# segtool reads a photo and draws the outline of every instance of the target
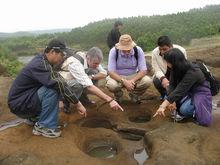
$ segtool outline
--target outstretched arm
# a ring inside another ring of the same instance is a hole
[[[118,110],[118,109],[122,111],[124,111],[122,107],[112,98],[103,92],[98,88],[94,85],[90,85],[92,86],[88,86],[87,89],[89,92],[95,95],[109,103],[110,107],[113,109]]]
[[[162,104],[161,104],[156,112],[153,116],[153,117],[157,117],[155,116],[160,115],[165,116],[165,112],[166,108],[171,104],[166,100],[164,100]]]

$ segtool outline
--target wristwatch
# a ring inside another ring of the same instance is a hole
[[[123,85],[124,78],[121,78],[120,81]]]

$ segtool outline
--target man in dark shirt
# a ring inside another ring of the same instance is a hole
[[[121,35],[120,30],[123,26],[123,23],[120,21],[116,21],[114,24],[114,26],[110,32],[109,33],[107,37],[107,44],[109,48],[110,49],[115,46],[115,44],[119,42],[119,39]]]
[[[24,67],[18,75],[14,81],[9,92],[8,99],[8,104],[11,112],[22,118],[29,119],[35,118],[37,121],[34,126],[33,131],[33,135],[42,135],[46,137],[53,138],[60,136],[61,132],[57,127],[58,119],[59,105],[58,107],[59,97],[65,97],[69,100],[76,105],[76,107],[80,114],[86,116],[86,110],[83,105],[79,102],[77,98],[68,88],[65,83],[53,70],[53,66],[62,62],[63,58],[66,54],[67,49],[65,44],[62,40],[54,39],[49,42],[43,54],[36,55],[31,62]]]

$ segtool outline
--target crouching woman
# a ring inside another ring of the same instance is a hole
[[[169,108],[172,112],[177,110],[179,117],[186,118],[192,118],[200,125],[206,126],[210,126],[212,118],[211,114],[212,108],[212,97],[208,82],[207,82],[203,73],[197,65],[192,63],[185,59],[184,55],[178,48],[173,48],[164,55],[164,58],[167,63],[167,66],[171,69],[169,89],[168,96],[159,107],[154,116],[160,115],[165,116],[165,110]]]

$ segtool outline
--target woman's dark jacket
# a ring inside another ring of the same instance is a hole
[[[191,64],[191,68],[188,69],[188,70],[183,77],[178,83],[175,83],[179,80],[175,80],[173,74],[174,76],[173,70],[171,70],[170,79],[170,81],[168,95],[167,99],[170,103],[177,102],[179,101],[191,91],[199,85],[203,83],[205,81],[205,77],[203,73],[197,65]]]

